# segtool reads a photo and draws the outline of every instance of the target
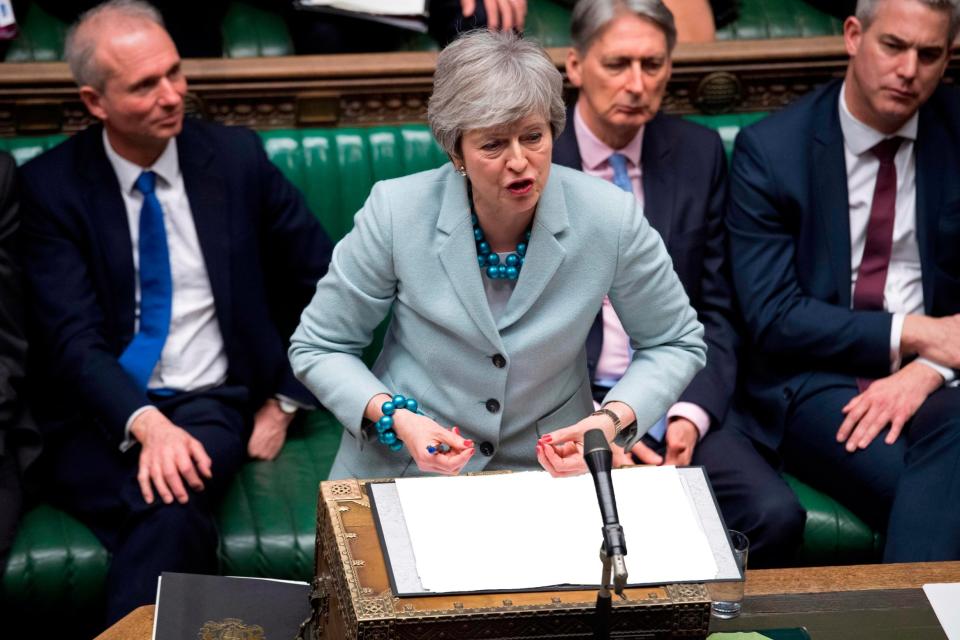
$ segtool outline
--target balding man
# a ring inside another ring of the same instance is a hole
[[[294,379],[285,355],[288,337],[329,260],[331,244],[295,188],[271,165],[254,133],[183,118],[186,85],[177,51],[152,6],[132,0],[113,0],[83,15],[67,37],[67,56],[84,104],[100,122],[23,167],[23,261],[31,287],[36,371],[34,407],[49,444],[45,474],[55,500],[90,526],[114,557],[108,578],[108,619],[115,620],[155,597],[157,575],[163,571],[215,572],[217,538],[210,508],[248,452],[256,458],[276,456],[297,406],[312,405],[312,396]]]

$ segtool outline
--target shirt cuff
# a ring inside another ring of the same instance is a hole
[[[124,439],[119,446],[120,452],[126,452],[135,445],[137,441],[130,432],[130,428],[135,419],[140,415],[147,410],[157,408],[153,405],[146,405],[137,409],[130,415],[125,424],[124,431]]]
[[[951,383],[955,382],[956,375],[954,371],[951,369],[925,358],[917,358],[916,362],[922,363],[928,366],[941,375],[944,379],[945,386],[952,386]]]
[[[711,420],[709,414],[702,408],[694,403],[686,402],[677,402],[668,410],[667,415],[668,422],[675,417],[687,419],[695,425],[699,433],[701,439],[706,435],[710,428],[711,424]]]
[[[894,313],[892,319],[891,325],[890,348],[891,373],[898,371],[901,367],[902,363],[901,348],[901,340],[903,327],[905,320],[906,314],[902,313]]]
[[[278,393],[273,396],[278,401],[284,402],[295,406],[299,409],[308,411],[313,410],[317,407],[307,404],[305,404],[295,399],[290,397],[283,394]]]

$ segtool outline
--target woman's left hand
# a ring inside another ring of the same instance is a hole
[[[587,467],[583,457],[583,446],[584,434],[591,429],[601,429],[610,442],[615,436],[613,423],[609,417],[601,415],[591,415],[568,427],[562,428],[542,436],[538,441],[536,448],[537,457],[542,467],[554,477],[562,477],[578,475],[587,471]]]

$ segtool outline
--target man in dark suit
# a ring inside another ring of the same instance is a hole
[[[20,270],[15,259],[15,235],[19,222],[17,197],[15,191],[15,164],[13,158],[4,152],[0,152],[0,577],[4,572],[7,556],[13,541],[23,502],[23,473],[39,452],[39,436],[29,415],[23,407],[23,386],[27,345],[24,333],[23,308],[23,295]]]
[[[108,578],[108,615],[111,621],[153,599],[160,571],[216,572],[216,536],[211,509],[247,453],[266,459],[277,454],[296,408],[313,404],[312,397],[293,376],[286,357],[287,339],[330,258],[331,244],[296,189],[271,165],[255,133],[184,119],[185,81],[177,52],[153,7],[133,0],[117,0],[86,13],[68,35],[66,53],[86,107],[103,124],[89,128],[23,167],[23,254],[32,296],[36,376],[32,384],[34,405],[49,446],[45,472],[54,500],[88,524],[114,556]]]
[[[731,406],[737,379],[737,342],[722,220],[726,199],[726,161],[719,136],[707,128],[658,112],[671,72],[671,54],[676,37],[672,14],[660,0],[590,0],[576,4],[571,25],[573,46],[568,55],[567,71],[572,83],[580,89],[578,100],[568,117],[569,125],[554,144],[554,161],[610,180],[643,200],[645,216],[663,238],[678,275],[705,329],[709,360],[665,417],[632,452],[641,462],[654,464],[705,465],[727,524],[747,534],[751,541],[751,561],[754,566],[787,564],[801,539],[805,514],[793,494],[765,457],[774,458],[772,451],[760,451],[737,427],[747,417]],[[628,341],[612,308],[606,301],[587,340],[588,365],[598,403],[621,374],[631,355]]]
[[[764,418],[754,436],[782,450],[788,468],[806,481],[831,493],[875,527],[886,529],[885,561],[960,560],[960,512],[952,507],[960,490],[960,391],[955,387],[960,358],[960,171],[960,97],[955,89],[938,86],[949,59],[949,45],[960,27],[960,9],[954,0],[862,0],[843,28],[850,59],[845,78],[831,83],[739,134],[734,155],[728,223],[735,288],[754,344],[748,387]]]

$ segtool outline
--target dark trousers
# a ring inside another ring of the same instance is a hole
[[[163,504],[158,496],[150,506],[143,499],[137,480],[139,445],[123,454],[95,428],[79,428],[60,435],[46,453],[45,474],[50,484],[51,500],[84,522],[113,555],[107,581],[107,624],[111,624],[137,607],[155,601],[158,575],[164,571],[216,573],[218,568],[216,551],[218,538],[211,510],[223,493],[243,460],[248,409],[246,391],[235,387],[221,387],[216,389],[182,394],[154,402],[166,416],[201,442],[212,461],[212,478],[204,480],[205,488],[201,493],[188,488],[189,500],[186,504]]]
[[[854,378],[844,376],[820,374],[815,376],[797,393],[788,419],[781,449],[787,468],[807,483],[833,496],[872,526],[886,531],[887,541],[884,550],[884,562],[906,562],[960,559],[960,510],[954,508],[960,498],[960,388],[940,388],[925,401],[894,444],[888,446],[883,440],[887,431],[881,432],[866,449],[850,453],[835,438],[843,418],[842,409],[858,392]]]

